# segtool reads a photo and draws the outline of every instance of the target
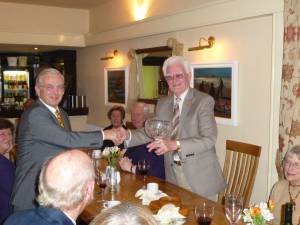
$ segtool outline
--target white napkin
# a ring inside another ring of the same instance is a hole
[[[162,225],[181,225],[185,223],[185,221],[186,217],[179,213],[179,209],[181,208],[175,206],[174,204],[166,204],[160,209],[156,215],[154,215],[155,219]]]
[[[157,200],[161,198],[162,197],[166,196],[168,195],[164,193],[161,191],[157,191],[159,192],[155,194],[146,189],[140,189],[136,192],[135,197],[139,197],[137,198],[142,199],[142,204],[145,205],[149,205],[151,201]]]

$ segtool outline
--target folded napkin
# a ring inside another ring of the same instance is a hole
[[[162,197],[164,197],[168,195],[166,194],[161,191],[157,191],[159,192],[155,194],[146,189],[140,189],[136,192],[135,197],[136,197],[140,199],[142,199],[142,204],[145,205],[149,205],[151,201],[157,200],[161,198]]]
[[[162,225],[181,225],[185,223],[185,221],[186,217],[179,213],[179,209],[181,208],[175,206],[174,204],[166,204],[160,209],[156,215],[154,215],[155,219]]]

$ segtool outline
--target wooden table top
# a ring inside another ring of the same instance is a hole
[[[165,181],[163,181],[155,177],[147,177],[147,182],[155,182],[159,184],[159,189],[165,193],[170,196],[176,196],[180,197],[182,206],[189,209],[189,214],[187,220],[185,224],[197,224],[194,215],[194,208],[195,206],[204,202],[215,207],[215,211],[212,223],[214,225],[229,225],[226,219],[223,206],[182,188]],[[104,196],[104,200],[117,200],[121,201],[137,203],[142,204],[140,199],[139,199],[134,196],[137,191],[143,186],[143,177],[125,172],[121,172],[121,182],[117,186],[116,192],[111,192],[108,187],[105,189]],[[79,217],[85,222],[90,222],[96,215],[100,213],[103,208],[101,203],[97,202],[101,197],[101,195],[95,195],[94,201],[90,205],[89,204]],[[95,186],[95,192],[99,191],[99,187]]]

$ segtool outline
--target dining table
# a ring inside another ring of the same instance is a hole
[[[119,170],[121,179],[120,178],[120,183],[116,185],[116,189],[113,191],[107,186],[102,196],[96,193],[99,192],[99,187],[95,185],[95,195],[94,199],[84,210],[81,214],[80,218],[83,222],[87,224],[104,209],[103,201],[116,200],[123,202],[128,202],[138,204],[142,204],[142,200],[136,197],[135,196],[136,192],[143,187],[144,181],[143,176],[137,175]],[[205,203],[210,206],[214,206],[214,212],[213,219],[211,225],[229,225],[224,212],[224,206],[216,202],[210,200],[204,197],[185,189],[164,180],[154,177],[150,176],[146,178],[146,183],[154,182],[159,184],[159,190],[165,193],[169,196],[175,197],[179,197],[181,201],[181,206],[188,209],[188,213],[185,224],[187,225],[198,224],[195,217],[194,212],[195,206]],[[100,167],[104,170],[106,166],[105,161],[101,160]]]

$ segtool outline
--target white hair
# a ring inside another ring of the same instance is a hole
[[[190,64],[184,57],[180,56],[172,56],[168,58],[167,58],[164,62],[162,70],[163,70],[164,76],[167,76],[167,68],[171,65],[177,64],[182,65],[183,69],[184,67],[184,72],[186,73],[190,73],[191,71]]]
[[[64,77],[57,69],[53,68],[48,68],[41,70],[38,74],[36,78],[36,85],[41,85],[41,78],[46,75],[56,75],[61,76],[64,80]]]

